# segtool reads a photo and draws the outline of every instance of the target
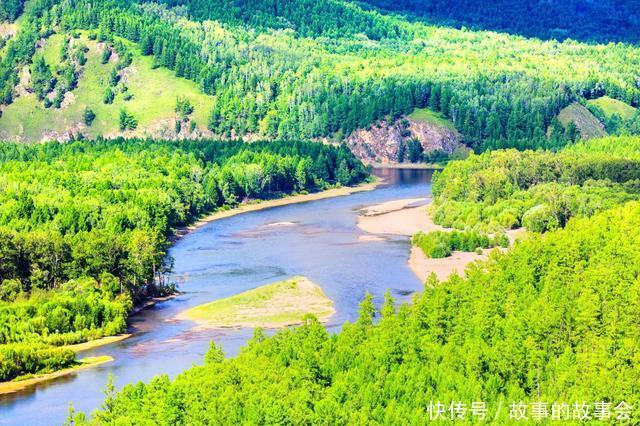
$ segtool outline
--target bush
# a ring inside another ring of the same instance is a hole
[[[542,233],[551,230],[557,229],[559,225],[558,218],[554,215],[549,206],[545,204],[541,204],[529,209],[523,216],[522,221],[522,225],[530,231]]]

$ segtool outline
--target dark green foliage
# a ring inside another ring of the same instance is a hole
[[[42,56],[39,55],[34,58],[34,61],[31,67],[31,85],[34,92],[39,100],[43,100],[52,88],[52,82],[53,76],[49,67]]]
[[[512,401],[562,403],[610,401],[613,409],[621,400],[636,408],[640,404],[638,358],[640,291],[640,204],[632,203],[590,218],[570,220],[566,229],[531,238],[515,246],[509,253],[492,255],[489,260],[467,270],[467,278],[453,277],[443,284],[432,278],[423,292],[395,313],[386,301],[380,322],[373,324],[370,299],[363,305],[359,322],[345,325],[339,333],[330,333],[317,321],[278,332],[273,338],[258,334],[237,357],[220,361],[217,349],[211,349],[206,365],[193,367],[172,381],[166,376],[157,377],[148,384],[128,385],[114,397],[110,395],[108,407],[95,414],[94,424],[237,424],[241,423],[362,424],[427,424],[429,402],[472,401],[485,401],[492,423],[510,424],[509,407]],[[503,403],[498,420],[494,420],[499,403]],[[634,410],[632,424],[639,418]]]
[[[82,0],[71,7],[61,3],[59,18],[63,29],[86,29],[98,32],[98,38],[104,40],[123,37],[137,43],[143,54],[153,56],[155,65],[172,69],[177,75],[197,82],[205,93],[215,96],[207,126],[214,134],[224,136],[257,134],[267,138],[293,139],[328,136],[340,138],[383,117],[396,118],[418,107],[429,107],[452,120],[469,145],[478,150],[502,148],[560,148],[573,136],[559,133],[547,138],[546,130],[561,109],[573,101],[607,94],[637,106],[640,102],[640,92],[630,71],[638,62],[636,48],[612,44],[602,51],[585,45],[544,45],[538,42],[487,34],[442,30],[410,22],[397,16],[386,16],[351,3],[334,0],[320,3],[302,0],[278,2],[254,1],[239,5],[230,1],[212,2],[196,0],[186,2],[166,1],[168,6],[184,5],[195,19],[219,19],[221,23],[206,24],[184,22],[185,8],[170,10],[156,4],[148,3]],[[594,63],[602,64],[599,71],[589,72]],[[126,54],[120,58],[126,65]]]
[[[179,116],[181,120],[185,120],[194,112],[194,108],[189,99],[182,97],[178,97],[176,100],[176,104],[175,111]]]
[[[0,3],[0,22],[7,21],[14,21],[22,13],[24,4],[24,0],[3,0]]]
[[[111,88],[109,87],[108,86],[105,90],[103,97],[103,103],[108,104],[112,104],[115,98],[115,94]]]
[[[91,126],[96,117],[96,116],[92,109],[88,107],[86,107],[83,114],[83,120],[86,126]]]
[[[408,158],[409,162],[414,163],[422,162],[424,149],[422,145],[418,139],[412,138],[407,142]]]
[[[134,130],[138,127],[138,122],[136,118],[125,110],[121,108],[119,116],[119,127],[120,131],[130,130]]]
[[[640,41],[640,31],[638,5],[632,0],[605,0],[594,2],[579,0],[568,0],[543,2],[535,0],[494,0],[487,2],[480,2],[472,0],[365,0],[366,3],[391,11],[402,11],[436,22],[457,27],[475,28],[502,31],[529,36],[550,39],[564,39],[568,38],[598,42],[621,41],[636,43]]]

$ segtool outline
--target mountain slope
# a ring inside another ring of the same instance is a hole
[[[638,3],[633,0],[620,1],[608,0],[593,1],[585,0],[552,0],[548,1],[530,0],[496,0],[479,2],[475,0],[363,0],[367,3],[391,11],[410,13],[433,22],[450,25],[502,31],[533,37],[563,39],[569,38],[595,42],[622,41],[636,43],[640,40],[640,17]]]
[[[337,140],[388,115],[394,119],[425,106],[449,119],[472,147],[482,150],[504,147],[530,148],[563,146],[567,137],[547,138],[545,131],[562,108],[576,101],[609,94],[634,106],[640,105],[640,89],[633,71],[640,66],[640,49],[627,45],[594,46],[572,42],[543,42],[494,33],[455,30],[413,22],[400,16],[387,16],[347,1],[333,0],[319,3],[306,0],[230,2],[184,1],[162,4],[124,0],[77,1],[72,4],[55,0],[33,0],[28,4],[24,26],[10,41],[0,63],[0,103],[5,115],[13,113],[8,105],[20,99],[20,77],[34,59],[35,47],[53,34],[67,36],[80,29],[88,35],[113,42],[123,38],[135,44],[131,54],[151,57],[151,68],[165,68],[193,82],[206,96],[207,112],[197,109],[197,124],[219,137],[260,137],[269,139],[326,138]],[[155,112],[156,105],[152,102],[130,113],[138,123],[136,131],[153,130],[155,122],[165,120],[167,109]],[[20,134],[15,128],[18,118],[9,116],[1,129],[7,135]],[[59,117],[51,113],[40,121],[60,122]],[[47,135],[33,132],[26,139],[39,139]],[[21,118],[41,112],[27,108]],[[155,85],[164,86],[168,81],[150,79]],[[100,128],[111,136],[112,124]],[[77,114],[61,121],[77,122]],[[156,121],[143,116],[154,113]],[[93,101],[90,108],[102,108]],[[131,108],[138,102],[134,96]]]
[[[119,113],[123,109],[134,115],[139,125],[135,131],[128,131],[127,135],[175,136],[175,121],[179,118],[175,111],[177,96],[185,97],[192,103],[193,111],[190,119],[200,126],[187,134],[188,122],[181,134],[186,137],[191,132],[193,137],[205,131],[210,106],[213,98],[202,93],[194,82],[176,76],[167,69],[153,67],[152,59],[140,55],[137,48],[128,42],[129,51],[133,52],[131,64],[119,72],[120,81],[113,89],[116,94],[113,103],[105,104],[103,100],[105,91],[109,86],[110,74],[117,62],[117,53],[113,53],[107,62],[103,64],[101,58],[105,49],[113,49],[110,44],[89,40],[85,33],[77,39],[69,38],[70,44],[87,46],[86,62],[78,71],[76,87],[67,93],[60,108],[44,106],[29,87],[31,83],[27,70],[23,94],[4,109],[0,122],[0,139],[16,140],[68,139],[79,132],[88,137],[95,137],[99,135],[114,136],[119,133]],[[55,34],[47,39],[36,52],[44,54],[45,60],[52,69],[61,62],[60,49],[67,41],[65,35]],[[96,116],[89,127],[84,120],[84,112],[88,106]]]

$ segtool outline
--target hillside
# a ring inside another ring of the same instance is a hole
[[[573,103],[560,111],[558,115],[558,119],[566,129],[571,123],[576,126],[582,139],[588,139],[607,136],[607,133],[603,124],[585,107],[577,103]]]
[[[632,0],[619,1],[611,0],[592,1],[584,0],[545,1],[529,0],[499,0],[479,2],[472,0],[364,0],[369,4],[391,11],[408,13],[429,21],[457,27],[488,29],[547,39],[563,39],[570,38],[580,40],[604,42],[615,41],[638,42],[640,38],[640,17],[637,3]]]
[[[615,115],[618,115],[621,119],[626,120],[632,119],[639,110],[624,102],[617,99],[614,99],[608,96],[601,96],[603,97],[588,100],[586,105],[595,106],[601,109],[606,118],[611,118]]]
[[[5,136],[36,140],[83,128],[78,116],[85,104],[96,113],[95,128],[85,129],[89,136],[118,134],[120,108],[124,107],[137,125],[133,133],[170,136],[176,125],[171,103],[181,94],[193,99],[196,126],[205,136],[277,139],[328,139],[337,141],[384,118],[398,119],[418,108],[428,108],[451,121],[468,145],[478,150],[507,147],[552,148],[567,144],[567,137],[548,138],[544,129],[563,108],[575,101],[609,95],[634,106],[640,104],[640,92],[632,70],[640,68],[640,48],[623,44],[603,46],[572,42],[547,42],[491,32],[450,29],[372,10],[360,4],[338,0],[288,0],[274,4],[268,1],[247,2],[240,7],[230,0],[215,2],[196,0],[187,2],[167,1],[162,4],[130,0],[121,2],[79,0],[73,4],[56,0],[31,0],[20,18],[19,32],[8,40],[0,66],[0,106],[3,116],[0,129]],[[67,88],[69,100],[57,111],[46,111],[31,102],[25,70],[45,49],[49,38],[68,38],[79,31],[86,42],[88,65],[75,70],[78,86]],[[99,47],[89,44],[89,37],[111,44],[121,42],[129,48],[133,62],[129,91],[134,96],[126,103],[117,95],[112,106],[101,106],[99,97],[107,88],[104,82],[105,67],[94,66]],[[180,124],[181,132],[193,125],[186,121]],[[174,87],[174,95],[167,95],[165,87]],[[25,126],[24,117],[34,122]]]
[[[86,62],[77,72],[77,82],[74,88],[65,94],[60,108],[43,106],[30,88],[31,84],[28,69],[23,70],[25,77],[20,84],[24,89],[21,95],[11,104],[4,108],[0,123],[0,139],[13,140],[35,140],[68,139],[78,133],[94,138],[99,135],[114,136],[119,134],[119,112],[125,109],[136,117],[139,123],[137,130],[125,132],[130,136],[175,137],[175,121],[179,118],[175,110],[177,96],[185,97],[193,104],[193,112],[189,119],[200,124],[191,132],[187,122],[179,135],[195,137],[205,133],[209,109],[213,98],[202,93],[194,82],[176,77],[170,70],[153,67],[152,58],[141,56],[131,43],[127,43],[133,53],[132,64],[119,71],[120,81],[113,89],[117,94],[111,104],[105,104],[103,100],[105,90],[109,85],[110,74],[117,61],[118,53],[113,53],[105,64],[101,60],[104,50],[114,48],[108,44],[88,39],[85,33],[78,38],[68,38],[69,44],[87,46]],[[53,34],[37,49],[36,54],[44,54],[44,59],[52,70],[61,62],[60,51],[67,38],[61,34]],[[84,113],[87,106],[94,112],[95,118],[91,125],[85,124]]]

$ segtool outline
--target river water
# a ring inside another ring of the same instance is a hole
[[[431,170],[375,169],[374,174],[384,179],[384,184],[372,191],[306,203],[285,206],[243,214],[210,223],[179,240],[169,251],[174,260],[174,275],[183,294],[173,300],[161,303],[131,318],[132,338],[85,352],[81,356],[110,355],[115,360],[8,396],[0,397],[0,425],[42,425],[61,424],[65,420],[70,401],[75,409],[89,413],[99,407],[104,398],[103,391],[109,374],[113,374],[116,388],[132,382],[147,381],[157,374],[167,374],[172,377],[194,364],[200,364],[212,339],[221,344],[226,354],[232,357],[252,334],[252,330],[194,331],[192,322],[173,320],[176,314],[189,307],[228,296],[274,281],[297,275],[306,276],[323,288],[326,295],[334,301],[336,312],[326,326],[331,330],[338,330],[343,323],[357,318],[358,305],[368,291],[379,305],[387,288],[399,302],[407,300],[412,293],[421,289],[423,285],[407,266],[409,243],[406,237],[389,237],[379,241],[369,241],[359,238],[367,234],[356,227],[357,211],[362,207],[398,199],[430,196]]]

